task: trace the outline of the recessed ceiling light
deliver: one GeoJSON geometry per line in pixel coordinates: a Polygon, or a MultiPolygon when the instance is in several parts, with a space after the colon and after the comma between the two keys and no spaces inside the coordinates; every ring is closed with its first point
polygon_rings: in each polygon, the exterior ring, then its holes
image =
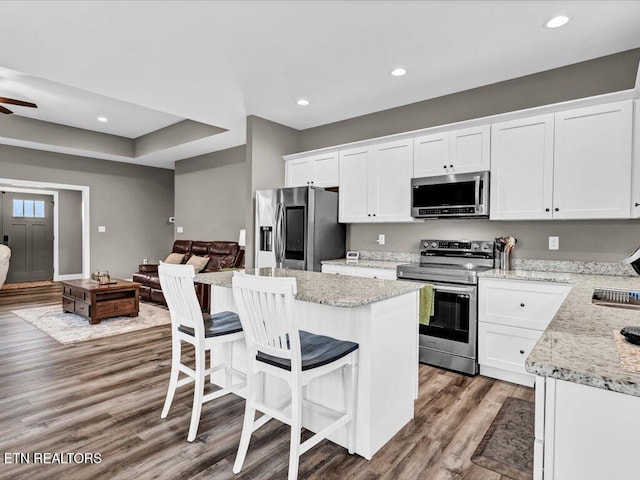
{"type": "Polygon", "coordinates": [[[309,100],[305,99],[298,99],[296,102],[297,105],[302,106],[306,106],[310,104],[309,100]]]}
{"type": "Polygon", "coordinates": [[[108,118],[104,116],[99,116],[98,115],[97,120],[104,123],[108,122],[108,118]]]}
{"type": "Polygon", "coordinates": [[[563,15],[559,15],[552,18],[545,22],[544,25],[547,28],[552,28],[550,29],[561,27],[568,23],[570,19],[569,18],[569,17],[563,15]]]}
{"type": "Polygon", "coordinates": [[[398,67],[391,71],[391,75],[397,77],[399,77],[405,75],[407,72],[407,70],[401,67],[398,67]]]}

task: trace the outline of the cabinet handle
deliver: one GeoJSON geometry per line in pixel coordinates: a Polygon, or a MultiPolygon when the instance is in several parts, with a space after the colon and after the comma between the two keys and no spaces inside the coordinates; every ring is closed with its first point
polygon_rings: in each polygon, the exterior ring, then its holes
{"type": "Polygon", "coordinates": [[[446,169],[447,167],[447,165],[445,165],[442,167],[446,169]]]}
{"type": "Polygon", "coordinates": [[[545,211],[548,212],[550,211],[550,208],[546,208],[545,211]]]}
{"type": "Polygon", "coordinates": [[[553,209],[555,210],[554,211],[558,212],[559,210],[559,208],[557,207],[553,209]]]}
{"type": "Polygon", "coordinates": [[[453,165],[449,165],[450,168],[453,168],[453,165]]]}
{"type": "Polygon", "coordinates": [[[522,307],[525,307],[525,304],[524,303],[520,303],[521,308],[522,307]]]}
{"type": "Polygon", "coordinates": [[[636,202],[635,202],[634,206],[636,207],[640,206],[640,203],[636,202]]]}
{"type": "Polygon", "coordinates": [[[375,217],[376,215],[374,212],[373,216],[375,217]]]}
{"type": "Polygon", "coordinates": [[[519,354],[523,354],[526,352],[523,350],[518,351],[521,353],[519,354]]]}
{"type": "Polygon", "coordinates": [[[309,182],[313,185],[314,183],[314,181],[309,182]]]}
{"type": "Polygon", "coordinates": [[[371,215],[372,214],[368,214],[369,218],[371,215]]]}

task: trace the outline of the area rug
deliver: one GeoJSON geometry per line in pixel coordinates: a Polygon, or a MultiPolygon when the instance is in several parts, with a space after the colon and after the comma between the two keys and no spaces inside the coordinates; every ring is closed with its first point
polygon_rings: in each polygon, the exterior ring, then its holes
{"type": "Polygon", "coordinates": [[[508,397],[505,401],[485,435],[471,458],[473,463],[516,480],[531,480],[533,476],[534,415],[535,411],[534,403],[516,397],[508,397]]]}
{"type": "Polygon", "coordinates": [[[170,323],[170,315],[168,310],[140,302],[139,317],[115,317],[102,320],[99,324],[91,325],[86,318],[72,313],[63,313],[61,305],[57,305],[12,311],[12,313],[27,321],[62,344],[70,344],[107,337],[168,324],[170,323]]]}
{"type": "Polygon", "coordinates": [[[11,290],[33,288],[37,287],[52,286],[56,284],[52,281],[34,281],[32,282],[27,282],[7,283],[2,286],[0,290],[11,290]]]}

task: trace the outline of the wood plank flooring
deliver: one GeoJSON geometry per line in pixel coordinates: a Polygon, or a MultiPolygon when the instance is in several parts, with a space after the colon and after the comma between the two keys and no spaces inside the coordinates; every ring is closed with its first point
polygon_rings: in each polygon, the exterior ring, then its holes
{"type": "MultiPolygon", "coordinates": [[[[160,419],[170,368],[170,329],[166,326],[68,346],[61,345],[25,321],[12,314],[11,310],[60,302],[61,288],[57,286],[0,292],[0,456],[0,479],[134,479],[138,480],[153,479],[285,479],[287,471],[289,428],[274,420],[253,435],[243,471],[237,477],[231,471],[240,435],[244,401],[232,394],[204,405],[197,440],[191,444],[186,441],[191,409],[192,391],[187,385],[178,391],[168,418],[160,419]],[[101,453],[100,464],[33,464],[33,454],[37,452],[101,453]],[[6,453],[31,453],[32,464],[7,463],[6,453]]],[[[416,403],[416,416],[369,462],[358,456],[349,456],[343,447],[324,441],[301,458],[299,478],[313,480],[327,479],[381,480],[428,479],[508,480],[507,478],[471,463],[470,457],[506,398],[512,396],[533,400],[533,390],[479,376],[472,378],[421,364],[419,398],[416,403]]],[[[188,350],[184,357],[193,357],[188,350]]]]}

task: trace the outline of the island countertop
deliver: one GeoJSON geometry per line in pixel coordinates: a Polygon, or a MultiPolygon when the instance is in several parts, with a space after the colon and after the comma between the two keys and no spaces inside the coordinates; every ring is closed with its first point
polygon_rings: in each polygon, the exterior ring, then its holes
{"type": "MultiPolygon", "coordinates": [[[[262,269],[247,269],[245,273],[254,275],[284,277],[295,277],[297,282],[297,300],[340,307],[357,307],[381,301],[393,297],[416,291],[425,286],[420,283],[402,281],[374,279],[369,278],[327,274],[317,272],[283,269],[262,268],[262,269]]],[[[195,281],[200,283],[231,288],[233,271],[219,272],[196,274],[195,281]]]]}
{"type": "Polygon", "coordinates": [[[517,271],[501,272],[499,269],[481,273],[480,277],[543,282],[568,283],[574,286],[540,339],[526,360],[525,368],[530,373],[640,397],[640,373],[631,372],[622,368],[614,334],[625,326],[640,326],[640,310],[608,307],[593,304],[591,299],[595,287],[609,287],[636,290],[640,291],[640,277],[634,277],[547,272],[517,271]]]}

